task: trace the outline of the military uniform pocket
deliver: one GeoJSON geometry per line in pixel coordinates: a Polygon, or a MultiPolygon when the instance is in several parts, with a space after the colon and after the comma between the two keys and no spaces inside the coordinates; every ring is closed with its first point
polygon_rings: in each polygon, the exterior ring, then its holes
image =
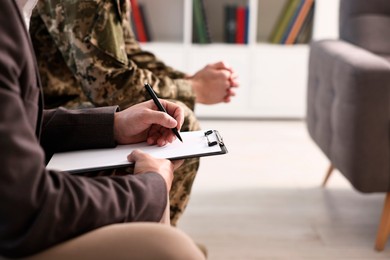
{"type": "Polygon", "coordinates": [[[121,15],[117,5],[115,5],[115,1],[103,1],[98,4],[96,18],[92,26],[90,34],[88,38],[91,44],[92,44],[107,55],[110,56],[119,62],[123,64],[127,64],[128,62],[127,55],[125,49],[125,44],[123,28],[121,15]]]}

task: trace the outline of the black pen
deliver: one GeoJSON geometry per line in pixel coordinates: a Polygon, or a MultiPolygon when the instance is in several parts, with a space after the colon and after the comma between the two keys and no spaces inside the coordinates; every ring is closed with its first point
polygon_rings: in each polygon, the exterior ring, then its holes
{"type": "MultiPolygon", "coordinates": [[[[144,86],[145,88],[152,98],[154,102],[160,111],[167,113],[167,112],[158,99],[158,98],[151,86],[147,83],[145,83],[144,86]]],[[[183,141],[177,129],[178,128],[171,128],[171,129],[178,139],[182,142],[184,142],[183,141]]]]}

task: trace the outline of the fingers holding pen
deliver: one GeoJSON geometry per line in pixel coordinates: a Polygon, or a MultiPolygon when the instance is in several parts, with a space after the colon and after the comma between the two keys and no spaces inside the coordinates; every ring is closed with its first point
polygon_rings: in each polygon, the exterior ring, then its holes
{"type": "Polygon", "coordinates": [[[174,141],[175,141],[176,137],[173,133],[171,129],[169,129],[155,125],[150,129],[147,140],[147,143],[152,145],[155,144],[159,146],[163,146],[174,141]]]}
{"type": "Polygon", "coordinates": [[[169,115],[175,119],[177,123],[176,127],[179,131],[184,122],[184,112],[182,108],[178,105],[174,103],[163,99],[159,99],[159,100],[162,105],[166,110],[169,115]]]}
{"type": "Polygon", "coordinates": [[[152,144],[157,143],[157,145],[162,146],[169,142],[173,142],[176,136],[181,140],[180,135],[178,131],[181,127],[184,121],[184,112],[178,105],[168,101],[158,99],[156,95],[150,85],[146,83],[145,87],[151,96],[155,105],[155,109],[161,112],[155,114],[156,116],[160,116],[163,118],[160,120],[166,120],[170,121],[174,118],[175,124],[170,125],[171,122],[167,122],[170,124],[159,124],[163,127],[156,126],[152,127],[149,133],[149,137],[147,139],[147,143],[152,144]]]}
{"type": "Polygon", "coordinates": [[[174,140],[175,136],[172,132],[171,128],[175,128],[179,129],[183,123],[184,119],[184,113],[181,107],[166,100],[161,100],[163,106],[167,109],[167,113],[159,111],[154,103],[152,100],[143,102],[118,112],[114,116],[114,137],[117,143],[122,144],[128,144],[140,142],[147,140],[150,137],[149,143],[158,143],[159,145],[163,145],[174,140]]]}

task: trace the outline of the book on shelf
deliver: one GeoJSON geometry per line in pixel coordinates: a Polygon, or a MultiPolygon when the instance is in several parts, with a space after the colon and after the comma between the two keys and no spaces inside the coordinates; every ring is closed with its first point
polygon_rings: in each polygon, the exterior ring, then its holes
{"type": "Polygon", "coordinates": [[[292,26],[288,33],[288,34],[284,42],[286,44],[294,44],[301,29],[304,24],[305,20],[312,23],[312,19],[306,20],[308,19],[306,19],[311,11],[313,15],[313,10],[314,0],[302,0],[302,5],[292,26]]]}
{"type": "Polygon", "coordinates": [[[204,0],[193,0],[193,42],[202,44],[211,43],[211,39],[207,18],[205,7],[204,0]]]}
{"type": "Polygon", "coordinates": [[[299,0],[299,4],[296,7],[289,21],[285,31],[284,32],[280,41],[281,44],[285,44],[286,40],[287,40],[288,36],[292,29],[300,13],[305,2],[305,0],[299,0]]]}
{"type": "Polygon", "coordinates": [[[250,11],[249,6],[246,6],[245,11],[245,34],[244,36],[245,44],[248,44],[249,42],[249,26],[250,22],[249,19],[250,11]]]}
{"type": "Polygon", "coordinates": [[[247,6],[229,5],[225,5],[224,10],[224,24],[225,28],[224,33],[224,39],[226,43],[244,44],[248,44],[249,30],[249,7],[247,6]]]}
{"type": "Polygon", "coordinates": [[[286,2],[286,3],[280,14],[276,24],[271,34],[269,41],[272,43],[282,43],[283,36],[284,36],[288,29],[289,25],[293,19],[296,12],[299,7],[301,0],[290,0],[286,2]]]}
{"type": "Polygon", "coordinates": [[[136,37],[139,42],[147,42],[147,38],[144,25],[143,22],[142,15],[140,10],[139,5],[137,0],[130,0],[132,15],[132,21],[134,25],[133,27],[134,31],[136,37]]]}
{"type": "Polygon", "coordinates": [[[205,0],[200,0],[201,6],[202,15],[204,20],[204,29],[206,37],[207,44],[212,42],[212,39],[209,27],[207,14],[206,13],[205,0]]]}
{"type": "Polygon", "coordinates": [[[224,39],[226,43],[235,43],[236,37],[236,10],[237,6],[235,5],[225,5],[224,10],[224,39]]]}
{"type": "Polygon", "coordinates": [[[314,15],[314,9],[315,3],[313,3],[302,25],[294,42],[294,44],[299,44],[308,43],[310,40],[312,36],[313,23],[314,15]]]}
{"type": "Polygon", "coordinates": [[[245,27],[246,21],[245,23],[246,17],[245,19],[246,14],[245,7],[241,6],[237,6],[236,9],[236,26],[235,43],[240,44],[244,44],[245,42],[245,27]]]}

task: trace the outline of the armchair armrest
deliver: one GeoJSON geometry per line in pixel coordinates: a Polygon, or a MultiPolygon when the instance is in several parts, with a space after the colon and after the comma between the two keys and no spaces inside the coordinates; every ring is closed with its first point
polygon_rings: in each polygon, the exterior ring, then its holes
{"type": "Polygon", "coordinates": [[[337,169],[346,177],[357,190],[364,192],[390,191],[390,152],[389,143],[390,93],[390,63],[383,58],[361,48],[340,40],[322,40],[311,44],[309,60],[309,72],[307,106],[307,124],[310,135],[337,169]]]}

